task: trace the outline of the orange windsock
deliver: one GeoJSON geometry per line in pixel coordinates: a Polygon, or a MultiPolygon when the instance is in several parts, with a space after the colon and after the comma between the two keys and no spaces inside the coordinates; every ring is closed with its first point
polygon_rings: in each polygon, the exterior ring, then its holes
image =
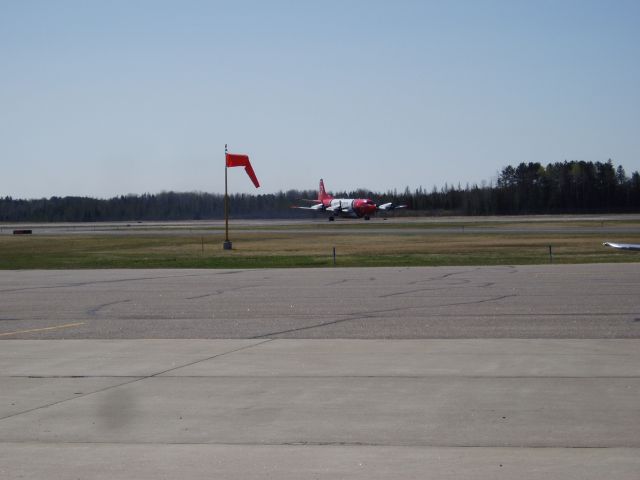
{"type": "Polygon", "coordinates": [[[226,153],[226,166],[231,167],[244,166],[246,172],[257,189],[260,186],[257,178],[249,160],[248,155],[226,153]]]}

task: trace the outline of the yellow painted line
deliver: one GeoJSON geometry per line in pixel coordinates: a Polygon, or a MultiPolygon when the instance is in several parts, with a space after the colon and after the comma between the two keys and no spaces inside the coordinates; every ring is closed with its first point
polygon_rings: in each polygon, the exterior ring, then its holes
{"type": "Polygon", "coordinates": [[[73,327],[83,325],[87,322],[79,322],[77,323],[72,323],[55,326],[33,329],[24,330],[12,332],[4,333],[0,333],[0,337],[30,333],[54,330],[73,327]]]}

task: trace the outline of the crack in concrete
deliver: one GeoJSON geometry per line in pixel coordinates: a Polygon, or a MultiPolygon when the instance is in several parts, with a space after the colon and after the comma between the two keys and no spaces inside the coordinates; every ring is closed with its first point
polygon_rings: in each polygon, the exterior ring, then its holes
{"type": "Polygon", "coordinates": [[[251,344],[205,358],[189,362],[185,364],[170,368],[153,374],[134,377],[127,377],[132,379],[131,380],[99,389],[91,392],[85,393],[47,404],[36,407],[23,411],[0,417],[0,422],[4,420],[50,407],[74,400],[92,395],[148,379],[157,377],[163,374],[217,358],[226,355],[258,346],[273,340],[266,340],[261,342],[251,344]]]}
{"type": "Polygon", "coordinates": [[[126,303],[133,301],[132,299],[129,299],[125,300],[121,300],[107,303],[99,305],[93,308],[88,309],[86,312],[87,315],[92,317],[96,317],[99,311],[106,307],[119,304],[126,303]]]}
{"type": "MultiPolygon", "coordinates": [[[[196,274],[174,275],[170,275],[154,277],[139,277],[124,279],[100,280],[85,282],[69,283],[47,286],[26,287],[22,288],[0,290],[0,293],[12,293],[26,291],[51,289],[62,288],[73,288],[83,286],[96,285],[114,283],[119,283],[132,281],[132,282],[148,280],[154,280],[175,278],[198,277],[208,275],[206,274],[196,274]]],[[[223,272],[218,274],[224,274],[223,272]]]]}
{"type": "MultiPolygon", "coordinates": [[[[466,379],[495,379],[499,380],[506,379],[546,379],[601,380],[614,379],[623,380],[627,379],[640,380],[640,375],[591,375],[587,376],[543,374],[537,375],[498,375],[492,374],[460,375],[449,373],[434,373],[421,375],[395,374],[347,374],[341,375],[333,374],[318,374],[296,375],[291,374],[281,375],[274,375],[270,374],[264,375],[226,375],[222,374],[218,375],[161,375],[160,379],[203,379],[207,378],[218,379],[337,379],[345,378],[364,379],[375,379],[382,378],[403,380],[441,378],[466,379]]],[[[1,378],[55,379],[83,379],[120,378],[140,378],[142,376],[124,375],[9,375],[1,378]]],[[[603,354],[607,356],[620,357],[625,357],[629,355],[603,354]]],[[[477,356],[483,354],[458,354],[456,355],[477,356]]],[[[556,354],[560,356],[572,356],[556,354]]],[[[603,355],[592,355],[596,357],[603,355]]],[[[485,356],[492,356],[491,353],[485,356]]]]}
{"type": "Polygon", "coordinates": [[[483,303],[502,300],[502,299],[512,297],[517,295],[502,295],[504,296],[495,297],[487,299],[468,302],[464,302],[440,305],[435,305],[411,307],[402,307],[391,309],[375,310],[367,312],[358,312],[351,314],[347,314],[353,318],[349,318],[335,319],[327,322],[323,322],[319,324],[284,330],[250,337],[255,339],[260,338],[267,338],[273,336],[285,334],[333,325],[340,323],[371,318],[378,318],[375,314],[385,313],[389,313],[412,310],[430,308],[437,308],[460,305],[478,304],[483,303]]]}
{"type": "MultiPolygon", "coordinates": [[[[469,282],[464,282],[459,284],[455,284],[439,287],[428,287],[398,292],[386,294],[378,296],[378,298],[385,298],[404,295],[412,293],[417,293],[422,292],[447,290],[458,287],[463,285],[468,288],[472,288],[477,286],[467,284],[469,282]]],[[[489,285],[478,285],[477,288],[483,288],[489,285]]]]}
{"type": "MultiPolygon", "coordinates": [[[[590,446],[586,445],[578,446],[564,445],[547,445],[535,444],[531,445],[475,444],[446,443],[442,444],[418,442],[396,442],[390,443],[376,442],[328,441],[252,442],[221,442],[181,441],[169,442],[133,441],[129,440],[120,442],[108,441],[56,441],[54,445],[98,445],[102,446],[115,445],[156,446],[227,446],[234,447],[238,446],[253,447],[327,447],[335,446],[348,447],[368,447],[425,448],[444,449],[503,450],[512,450],[517,453],[527,449],[536,450],[582,450],[586,451],[601,450],[640,450],[640,445],[596,445],[590,446]]],[[[0,444],[13,445],[51,445],[52,441],[32,440],[12,440],[10,441],[0,441],[0,444]]]]}
{"type": "Polygon", "coordinates": [[[349,282],[351,280],[345,279],[341,280],[328,283],[324,285],[325,287],[337,285],[349,282]]]}
{"type": "Polygon", "coordinates": [[[443,280],[452,276],[470,273],[472,273],[478,269],[472,270],[466,270],[458,272],[452,272],[434,277],[430,277],[426,279],[416,280],[408,283],[409,285],[413,285],[423,283],[427,283],[436,281],[443,280]]]}
{"type": "Polygon", "coordinates": [[[192,300],[209,297],[221,295],[228,292],[241,290],[259,287],[261,285],[249,285],[245,286],[240,286],[228,289],[219,289],[212,293],[205,294],[191,297],[185,297],[186,300],[192,300]]]}
{"type": "Polygon", "coordinates": [[[225,293],[225,290],[216,290],[218,291],[212,293],[206,294],[190,297],[185,297],[186,300],[191,300],[198,299],[215,296],[225,293]]]}

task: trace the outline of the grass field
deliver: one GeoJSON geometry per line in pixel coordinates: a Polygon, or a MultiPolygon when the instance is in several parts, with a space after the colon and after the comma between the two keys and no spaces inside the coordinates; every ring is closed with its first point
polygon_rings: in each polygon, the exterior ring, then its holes
{"type": "MultiPolygon", "coordinates": [[[[549,249],[551,244],[555,263],[640,262],[640,254],[610,249],[602,246],[602,240],[640,243],[640,233],[619,235],[571,232],[572,228],[594,226],[586,222],[562,223],[566,233],[538,233],[540,224],[521,222],[506,225],[502,222],[499,227],[516,227],[532,230],[519,233],[493,232],[494,223],[474,223],[474,227],[485,227],[487,232],[466,233],[462,228],[457,233],[432,233],[426,226],[424,232],[415,232],[416,224],[410,233],[403,232],[404,224],[384,225],[380,224],[346,223],[329,229],[325,224],[308,225],[304,228],[278,227],[277,231],[261,232],[259,228],[233,230],[231,237],[234,247],[232,251],[222,250],[223,233],[217,230],[197,235],[177,232],[167,233],[132,233],[124,235],[66,235],[0,236],[0,269],[109,268],[261,268],[288,267],[320,267],[333,265],[332,248],[336,248],[336,266],[410,266],[543,264],[550,262],[549,249]]],[[[625,227],[640,227],[637,222],[623,222],[625,227]]]]}

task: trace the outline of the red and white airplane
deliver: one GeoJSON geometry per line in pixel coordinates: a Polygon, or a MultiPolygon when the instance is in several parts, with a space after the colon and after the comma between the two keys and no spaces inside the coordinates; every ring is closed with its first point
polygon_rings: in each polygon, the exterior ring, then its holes
{"type": "Polygon", "coordinates": [[[377,205],[370,199],[363,198],[357,199],[342,198],[338,199],[326,193],[323,180],[320,179],[318,198],[315,200],[305,200],[316,204],[310,207],[305,207],[297,206],[292,208],[316,211],[317,212],[325,212],[329,214],[329,220],[333,221],[336,215],[353,218],[363,218],[368,221],[372,215],[379,211],[388,211],[396,209],[407,208],[407,205],[396,205],[390,202],[381,205],[377,205]]]}

